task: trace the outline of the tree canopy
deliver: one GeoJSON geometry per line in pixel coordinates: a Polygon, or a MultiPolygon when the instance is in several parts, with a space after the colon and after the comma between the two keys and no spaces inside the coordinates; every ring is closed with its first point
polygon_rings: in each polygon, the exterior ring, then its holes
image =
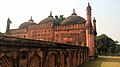
{"type": "Polygon", "coordinates": [[[101,35],[96,37],[96,47],[98,51],[98,54],[101,55],[112,55],[116,53],[117,49],[117,45],[118,41],[115,41],[106,35],[104,34],[101,35]]]}
{"type": "Polygon", "coordinates": [[[59,18],[56,14],[55,19],[58,19],[62,21],[65,19],[64,15],[60,15],[59,18]]]}

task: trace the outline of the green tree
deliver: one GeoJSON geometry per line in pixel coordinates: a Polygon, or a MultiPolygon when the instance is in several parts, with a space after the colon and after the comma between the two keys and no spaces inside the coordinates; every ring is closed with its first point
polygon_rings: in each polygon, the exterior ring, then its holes
{"type": "Polygon", "coordinates": [[[60,25],[61,22],[65,19],[64,15],[60,15],[59,18],[56,14],[54,22],[55,21],[54,25],[55,24],[56,25],[60,25]]]}
{"type": "Polygon", "coordinates": [[[56,14],[55,19],[60,19],[58,20],[63,21],[65,19],[64,15],[60,15],[59,18],[56,14]]]}
{"type": "Polygon", "coordinates": [[[62,21],[65,19],[64,15],[61,15],[59,16],[62,21]]]}
{"type": "Polygon", "coordinates": [[[115,53],[116,48],[115,41],[106,35],[104,34],[101,35],[96,37],[96,45],[98,52],[99,55],[110,55],[115,53]]]}
{"type": "Polygon", "coordinates": [[[117,44],[120,42],[116,41],[115,40],[116,50],[115,51],[116,55],[120,55],[120,44],[117,44]]]}

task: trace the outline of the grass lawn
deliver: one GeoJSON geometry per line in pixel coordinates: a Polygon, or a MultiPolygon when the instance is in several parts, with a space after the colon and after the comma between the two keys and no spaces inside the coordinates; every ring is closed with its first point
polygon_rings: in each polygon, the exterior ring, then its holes
{"type": "Polygon", "coordinates": [[[80,67],[120,67],[120,57],[118,57],[112,56],[114,57],[110,56],[100,56],[100,57],[93,60],[91,60],[81,65],[80,67]]]}

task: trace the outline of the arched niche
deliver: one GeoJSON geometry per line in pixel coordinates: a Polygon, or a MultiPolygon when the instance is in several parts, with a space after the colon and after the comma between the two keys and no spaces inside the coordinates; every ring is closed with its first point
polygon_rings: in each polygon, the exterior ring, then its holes
{"type": "Polygon", "coordinates": [[[56,67],[56,61],[57,59],[55,54],[53,53],[52,53],[48,55],[47,59],[46,63],[47,61],[47,65],[45,66],[50,67],[56,67]]]}
{"type": "Polygon", "coordinates": [[[30,57],[29,62],[29,67],[42,67],[42,66],[41,63],[42,65],[41,61],[41,57],[36,53],[35,53],[30,57]]]}

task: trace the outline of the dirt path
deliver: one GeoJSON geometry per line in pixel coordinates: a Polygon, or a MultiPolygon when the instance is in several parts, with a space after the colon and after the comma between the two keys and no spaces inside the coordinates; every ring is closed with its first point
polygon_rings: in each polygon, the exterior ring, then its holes
{"type": "Polygon", "coordinates": [[[81,65],[80,67],[120,67],[120,55],[119,57],[113,56],[100,56],[99,58],[89,61],[81,65]]]}

